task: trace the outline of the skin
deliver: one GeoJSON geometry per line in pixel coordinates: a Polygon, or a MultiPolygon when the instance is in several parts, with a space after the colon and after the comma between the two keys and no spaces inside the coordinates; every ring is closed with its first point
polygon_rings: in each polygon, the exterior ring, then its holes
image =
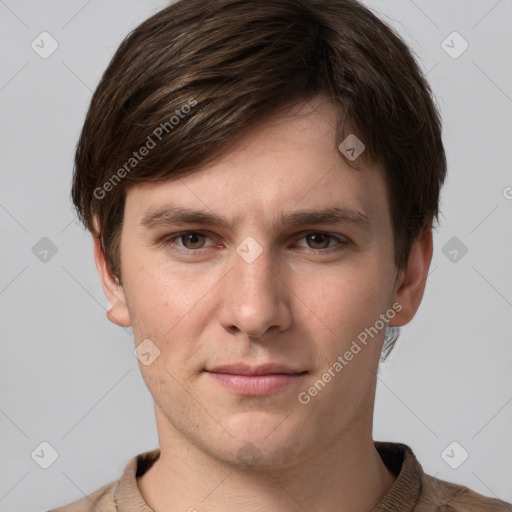
{"type": "Polygon", "coordinates": [[[299,403],[298,394],[309,389],[365,329],[372,325],[397,302],[402,306],[388,325],[403,326],[412,319],[421,302],[432,254],[432,229],[426,229],[412,247],[407,268],[399,273],[395,267],[390,209],[383,175],[379,167],[359,157],[357,170],[341,159],[335,134],[336,117],[334,105],[321,97],[297,105],[290,111],[277,113],[250,131],[225,157],[181,179],[155,184],[138,184],[127,192],[121,242],[122,286],[111,275],[99,244],[95,240],[95,259],[105,292],[111,304],[107,318],[120,326],[132,326],[136,344],[149,338],[161,352],[151,365],[139,367],[154,401],[161,456],[151,469],[137,481],[142,495],[155,512],[188,510],[206,511],[372,511],[395,481],[373,446],[372,425],[378,363],[385,332],[381,330],[308,404],[299,403]],[[218,384],[204,370],[218,364],[236,363],[260,364],[274,361],[307,373],[284,388],[264,396],[242,396],[218,384]],[[145,227],[140,224],[149,211],[169,204],[219,214],[234,224],[231,228],[193,223],[145,227]],[[321,210],[329,206],[349,207],[365,214],[370,222],[367,228],[351,223],[272,226],[281,216],[299,210],[321,210]],[[263,251],[249,264],[235,250],[250,235],[263,251]],[[201,232],[195,237],[168,239],[186,231],[201,232]]]}

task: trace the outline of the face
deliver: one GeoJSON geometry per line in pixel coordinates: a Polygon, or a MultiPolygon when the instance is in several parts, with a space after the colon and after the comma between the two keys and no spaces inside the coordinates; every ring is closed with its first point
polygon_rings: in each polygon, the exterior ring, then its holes
{"type": "Polygon", "coordinates": [[[159,434],[166,432],[219,461],[270,468],[284,467],[307,458],[340,439],[347,441],[371,433],[376,372],[386,326],[407,323],[416,307],[405,287],[416,281],[395,270],[392,227],[384,177],[379,168],[361,160],[358,170],[348,165],[339,154],[335,134],[335,108],[322,100],[300,105],[259,125],[224,158],[183,178],[163,183],[137,185],[127,193],[121,243],[123,287],[110,284],[103,273],[103,285],[113,304],[109,318],[122,325],[132,325],[136,344],[145,343],[140,369],[156,405],[159,434]]]}

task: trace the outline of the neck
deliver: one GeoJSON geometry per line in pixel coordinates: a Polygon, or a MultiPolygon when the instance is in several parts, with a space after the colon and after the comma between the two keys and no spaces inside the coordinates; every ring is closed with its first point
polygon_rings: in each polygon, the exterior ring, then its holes
{"type": "Polygon", "coordinates": [[[193,511],[210,512],[221,510],[228,512],[243,510],[248,512],[266,510],[279,510],[285,512],[301,510],[329,512],[339,511],[366,512],[373,510],[393,484],[395,479],[383,462],[374,446],[371,433],[360,429],[361,425],[355,425],[353,431],[339,437],[339,441],[319,449],[309,458],[293,466],[277,470],[248,469],[226,464],[209,456],[182,437],[173,429],[166,429],[165,436],[159,431],[161,456],[138,481],[139,488],[145,500],[155,512],[193,511]]]}

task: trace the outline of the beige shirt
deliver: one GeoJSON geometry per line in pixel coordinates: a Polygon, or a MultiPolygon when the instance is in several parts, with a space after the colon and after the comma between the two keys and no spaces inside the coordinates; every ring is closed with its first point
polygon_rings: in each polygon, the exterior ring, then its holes
{"type": "MultiPolygon", "coordinates": [[[[512,505],[496,499],[485,497],[465,487],[437,479],[425,474],[411,449],[406,445],[398,443],[375,442],[375,446],[388,469],[397,477],[394,484],[372,512],[508,512],[512,512],[512,505]]],[[[84,497],[68,505],[54,509],[48,512],[153,512],[142,496],[137,485],[137,477],[143,475],[160,456],[159,449],[140,454],[129,461],[120,479],[101,488],[92,494],[84,497]]]]}

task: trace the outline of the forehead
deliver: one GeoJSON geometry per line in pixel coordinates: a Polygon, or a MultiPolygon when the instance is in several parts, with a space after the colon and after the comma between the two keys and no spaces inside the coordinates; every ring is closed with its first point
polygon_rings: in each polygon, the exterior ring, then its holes
{"type": "Polygon", "coordinates": [[[388,205],[386,190],[383,174],[378,166],[361,157],[360,161],[350,165],[340,155],[337,127],[337,111],[333,104],[323,101],[300,103],[292,110],[272,116],[250,130],[223,156],[215,162],[177,179],[159,183],[139,184],[131,188],[127,193],[126,214],[140,222],[151,213],[168,205],[205,210],[228,217],[250,217],[262,223],[275,224],[283,214],[297,209],[304,210],[324,209],[327,205],[357,212],[370,219],[386,216],[388,205]]]}

